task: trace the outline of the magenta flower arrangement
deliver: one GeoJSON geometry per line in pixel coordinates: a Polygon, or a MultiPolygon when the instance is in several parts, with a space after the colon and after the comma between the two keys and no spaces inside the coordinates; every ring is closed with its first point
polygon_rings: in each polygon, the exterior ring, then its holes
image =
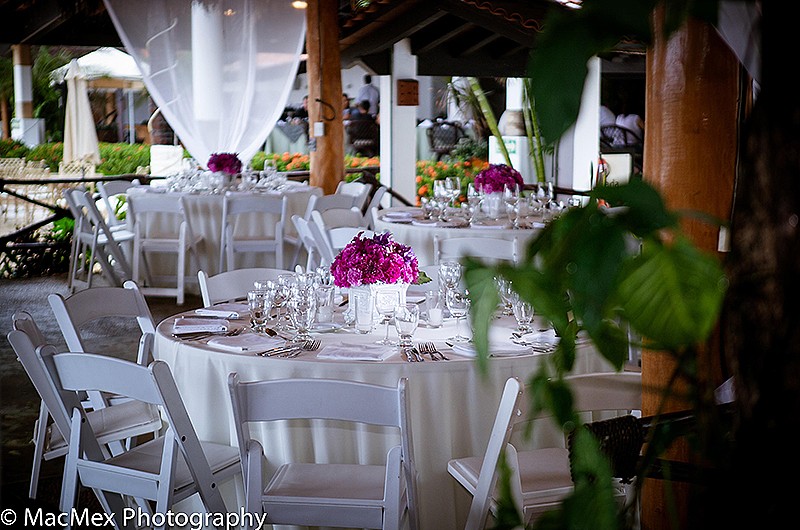
{"type": "Polygon", "coordinates": [[[239,159],[237,153],[213,153],[210,157],[207,165],[209,170],[215,172],[222,172],[231,175],[235,175],[241,173],[242,167],[242,163],[239,159]]]}
{"type": "Polygon", "coordinates": [[[485,169],[479,172],[474,179],[474,183],[477,189],[485,193],[503,192],[506,185],[511,187],[516,186],[522,187],[524,184],[523,178],[519,172],[506,164],[492,164],[485,169]]]}
{"type": "Polygon", "coordinates": [[[411,247],[403,245],[393,240],[391,233],[376,234],[372,237],[365,237],[362,231],[349,243],[343,248],[335,258],[331,266],[331,272],[336,286],[346,288],[357,286],[381,283],[385,284],[406,283],[413,283],[417,281],[419,274],[418,260],[411,247]]]}

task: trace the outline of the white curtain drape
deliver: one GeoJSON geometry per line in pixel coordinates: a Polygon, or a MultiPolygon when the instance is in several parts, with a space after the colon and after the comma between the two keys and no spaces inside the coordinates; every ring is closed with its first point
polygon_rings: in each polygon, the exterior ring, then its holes
{"type": "Polygon", "coordinates": [[[145,84],[155,103],[184,146],[201,167],[205,167],[210,155],[217,152],[237,153],[244,164],[248,163],[263,144],[281,115],[296,75],[305,37],[305,11],[293,8],[288,0],[103,0],[128,53],[134,57],[143,75],[145,84]]]}

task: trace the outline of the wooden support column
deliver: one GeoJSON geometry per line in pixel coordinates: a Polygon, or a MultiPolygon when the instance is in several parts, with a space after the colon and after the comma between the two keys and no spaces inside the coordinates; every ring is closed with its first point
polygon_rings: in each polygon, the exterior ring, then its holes
{"type": "MultiPolygon", "coordinates": [[[[654,46],[648,51],[644,164],[643,177],[660,190],[669,208],[696,210],[727,221],[730,216],[737,156],[737,112],[739,77],[738,61],[711,25],[690,20],[668,40],[664,40],[657,28],[654,46]]],[[[645,482],[642,501],[642,530],[672,529],[673,500],[678,508],[677,516],[685,523],[689,513],[689,485],[650,479],[645,482]]],[[[645,351],[642,356],[643,387],[664,387],[671,378],[675,365],[674,359],[664,353],[645,351]]],[[[698,377],[710,389],[721,383],[719,340],[713,339],[698,352],[698,377]]],[[[682,228],[698,247],[708,252],[717,253],[719,228],[696,220],[683,222],[682,228]]],[[[643,398],[643,415],[655,414],[661,402],[661,395],[644,393],[643,398]]],[[[692,450],[680,442],[665,458],[688,461],[692,450]]],[[[690,402],[672,398],[664,411],[683,410],[691,407],[690,402]]],[[[655,28],[663,27],[663,14],[657,13],[655,28]]]]}
{"type": "Polygon", "coordinates": [[[306,43],[309,92],[309,137],[312,141],[312,147],[310,151],[310,184],[322,188],[325,194],[334,193],[338,184],[344,178],[344,130],[341,112],[342,89],[338,26],[338,14],[339,2],[335,0],[310,0],[308,4],[306,15],[307,25],[306,43]],[[316,123],[322,123],[324,128],[323,135],[316,135],[316,123]]]}

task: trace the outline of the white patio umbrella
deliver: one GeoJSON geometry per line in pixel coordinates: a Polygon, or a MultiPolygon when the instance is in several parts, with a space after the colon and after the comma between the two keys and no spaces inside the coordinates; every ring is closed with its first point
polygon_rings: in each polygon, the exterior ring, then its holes
{"type": "Polygon", "coordinates": [[[69,69],[65,77],[67,85],[67,97],[65,119],[63,162],[67,163],[78,160],[88,160],[100,164],[100,157],[97,134],[89,100],[87,88],[87,83],[82,70],[76,59],[72,59],[69,69]]]}

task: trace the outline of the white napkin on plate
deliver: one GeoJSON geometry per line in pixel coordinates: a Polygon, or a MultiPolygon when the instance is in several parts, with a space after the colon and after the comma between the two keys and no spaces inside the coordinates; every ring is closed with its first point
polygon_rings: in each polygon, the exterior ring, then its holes
{"type": "Polygon", "coordinates": [[[281,346],[286,342],[281,339],[277,339],[252,333],[243,333],[238,335],[230,336],[215,337],[207,341],[207,345],[219,349],[236,352],[255,351],[262,351],[281,346]]]}
{"type": "Polygon", "coordinates": [[[201,308],[195,310],[195,314],[202,316],[235,319],[243,318],[249,315],[249,309],[246,304],[236,303],[224,303],[222,304],[218,304],[211,307],[201,308]]]}
{"type": "Polygon", "coordinates": [[[396,221],[409,221],[413,218],[413,214],[408,211],[390,211],[383,214],[383,218],[387,220],[396,221]]]}
{"type": "Polygon", "coordinates": [[[372,345],[345,343],[325,345],[317,355],[317,358],[356,361],[383,361],[395,354],[396,350],[394,348],[377,345],[372,345]]]}
{"type": "MultiPolygon", "coordinates": [[[[529,346],[518,345],[510,342],[499,344],[490,343],[489,350],[490,357],[517,356],[535,353],[529,346]]],[[[472,343],[456,343],[452,348],[454,353],[464,356],[475,357],[477,353],[472,343]]]]}
{"type": "Polygon", "coordinates": [[[471,228],[480,229],[505,229],[510,228],[507,222],[478,222],[470,225],[471,228]]]}
{"type": "Polygon", "coordinates": [[[227,319],[205,318],[179,317],[173,324],[173,333],[178,334],[182,334],[200,332],[224,332],[229,330],[229,323],[227,319]]]}

